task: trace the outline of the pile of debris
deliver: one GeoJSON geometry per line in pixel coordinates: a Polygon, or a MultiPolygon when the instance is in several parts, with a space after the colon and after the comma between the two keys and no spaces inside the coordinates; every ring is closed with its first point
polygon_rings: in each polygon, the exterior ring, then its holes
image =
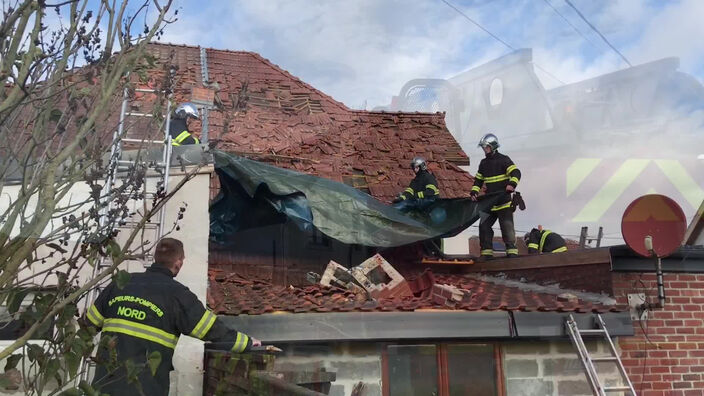
{"type": "Polygon", "coordinates": [[[379,254],[376,254],[359,265],[349,269],[331,260],[319,281],[320,285],[330,287],[338,287],[358,293],[364,293],[368,300],[395,298],[431,297],[433,303],[444,307],[453,308],[460,303],[468,303],[471,298],[471,292],[448,284],[437,284],[431,271],[427,270],[418,277],[407,281],[394,267],[379,254]]]}

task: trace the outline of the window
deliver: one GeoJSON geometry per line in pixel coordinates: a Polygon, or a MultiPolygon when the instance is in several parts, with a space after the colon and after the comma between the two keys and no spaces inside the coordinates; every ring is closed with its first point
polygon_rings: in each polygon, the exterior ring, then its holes
{"type": "Polygon", "coordinates": [[[384,353],[383,370],[383,396],[409,395],[461,396],[492,396],[500,394],[500,362],[498,362],[498,347],[490,344],[466,344],[445,343],[439,344],[405,345],[388,345],[384,353]]]}

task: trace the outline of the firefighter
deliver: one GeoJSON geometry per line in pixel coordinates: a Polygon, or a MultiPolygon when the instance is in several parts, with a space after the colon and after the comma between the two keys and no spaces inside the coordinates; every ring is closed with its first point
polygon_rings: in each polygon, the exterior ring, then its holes
{"type": "Polygon", "coordinates": [[[437,181],[434,175],[428,171],[427,163],[423,157],[414,157],[410,165],[415,175],[408,188],[405,189],[397,198],[393,200],[394,207],[404,212],[412,210],[421,210],[425,209],[438,199],[440,193],[437,185],[437,181]]]}
{"type": "Polygon", "coordinates": [[[498,152],[499,144],[497,137],[490,133],[483,136],[480,140],[478,146],[482,148],[485,154],[485,158],[481,160],[470,194],[472,200],[477,201],[479,193],[483,185],[486,185],[486,193],[501,195],[495,205],[490,209],[490,213],[481,219],[479,227],[479,234],[481,250],[479,260],[483,261],[493,257],[493,225],[498,219],[505,245],[507,257],[514,257],[518,255],[513,219],[512,196],[521,178],[521,172],[509,157],[498,152]]]}
{"type": "Polygon", "coordinates": [[[169,133],[172,139],[172,145],[175,146],[196,144],[200,143],[199,139],[190,133],[188,127],[188,122],[191,118],[195,119],[199,119],[199,114],[197,108],[193,103],[186,102],[179,105],[175,110],[170,120],[169,133]]]}
{"type": "Polygon", "coordinates": [[[533,228],[530,232],[525,234],[524,238],[529,254],[552,253],[558,253],[567,251],[565,240],[558,234],[551,231],[538,228],[533,228]]]}
{"type": "Polygon", "coordinates": [[[261,344],[258,340],[228,327],[221,319],[203,306],[194,293],[174,279],[183,264],[185,256],[181,241],[171,238],[163,238],[157,244],[154,256],[154,264],[142,273],[133,273],[125,285],[119,286],[113,281],[103,290],[85,314],[87,321],[102,332],[100,345],[96,358],[98,364],[93,384],[100,394],[123,395],[169,395],[169,372],[173,369],[172,362],[173,353],[180,335],[185,334],[202,340],[232,343],[231,352],[241,353],[261,344]],[[158,351],[161,360],[153,376],[149,366],[144,367],[147,357],[158,351]],[[129,360],[142,369],[137,376],[138,382],[128,375],[132,372],[129,360]]]}

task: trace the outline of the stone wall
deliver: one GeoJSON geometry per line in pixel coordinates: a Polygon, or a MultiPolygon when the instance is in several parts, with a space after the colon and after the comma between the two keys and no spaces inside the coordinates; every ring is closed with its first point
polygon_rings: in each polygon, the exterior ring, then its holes
{"type": "Polygon", "coordinates": [[[329,396],[346,396],[350,395],[354,386],[361,381],[365,385],[361,396],[381,396],[381,346],[372,344],[352,343],[339,343],[334,345],[311,345],[289,346],[282,347],[286,351],[281,355],[277,356],[274,365],[274,371],[316,371],[322,368],[330,372],[336,372],[336,381],[332,383],[329,396]]]}
{"type": "MultiPolygon", "coordinates": [[[[576,351],[569,341],[552,342],[538,341],[533,342],[523,341],[502,344],[504,375],[506,383],[506,394],[512,396],[571,396],[582,395],[589,396],[593,394],[590,388],[576,351]]],[[[601,380],[607,385],[621,385],[622,380],[615,363],[604,362],[595,364],[601,380]]],[[[604,357],[609,356],[609,348],[605,341],[586,341],[587,347],[592,357],[604,357]]],[[[613,396],[620,393],[608,393],[613,396]]]]}

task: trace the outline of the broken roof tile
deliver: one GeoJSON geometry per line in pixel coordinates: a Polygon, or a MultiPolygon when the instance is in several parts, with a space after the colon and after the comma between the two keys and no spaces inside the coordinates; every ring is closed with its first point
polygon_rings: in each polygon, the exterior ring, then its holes
{"type": "MultiPolygon", "coordinates": [[[[233,315],[246,314],[256,315],[279,311],[294,313],[321,312],[378,311],[382,312],[397,311],[413,311],[419,309],[452,309],[470,311],[483,311],[567,312],[622,312],[628,307],[580,298],[564,301],[558,297],[563,291],[555,294],[539,291],[534,291],[529,287],[521,288],[466,275],[446,275],[434,274],[427,270],[403,283],[416,295],[386,295],[368,301],[366,294],[361,292],[357,293],[339,288],[316,285],[283,288],[270,285],[264,281],[243,282],[237,277],[231,276],[225,277],[211,271],[209,277],[208,305],[217,313],[233,315]],[[447,291],[445,298],[442,293],[427,293],[428,289],[424,289],[432,277],[433,282],[431,287],[447,291]]],[[[526,286],[538,286],[530,283],[526,286]]]]}
{"type": "MultiPolygon", "coordinates": [[[[380,200],[390,201],[407,186],[411,173],[407,165],[414,155],[426,156],[437,178],[442,197],[451,198],[466,196],[472,185],[472,178],[455,164],[469,164],[468,158],[446,127],[443,113],[395,113],[352,110],[259,55],[252,52],[206,49],[209,81],[204,82],[201,74],[200,47],[154,43],[148,47],[158,60],[153,78],[163,74],[164,65],[174,65],[178,69],[173,98],[178,101],[191,100],[192,90],[203,87],[215,89],[217,107],[209,112],[209,139],[219,141],[218,148],[249,156],[257,160],[273,162],[273,157],[257,156],[276,154],[283,157],[275,159],[275,166],[300,170],[299,157],[313,161],[305,172],[335,180],[355,174],[354,164],[367,164],[362,171],[368,176],[374,176],[382,167],[389,183],[386,189],[369,189],[370,194],[380,200]],[[341,159],[339,168],[325,167],[323,159],[341,159]],[[393,168],[387,164],[399,164],[393,168]]],[[[197,122],[192,132],[200,134],[200,126],[197,122]]]]}

